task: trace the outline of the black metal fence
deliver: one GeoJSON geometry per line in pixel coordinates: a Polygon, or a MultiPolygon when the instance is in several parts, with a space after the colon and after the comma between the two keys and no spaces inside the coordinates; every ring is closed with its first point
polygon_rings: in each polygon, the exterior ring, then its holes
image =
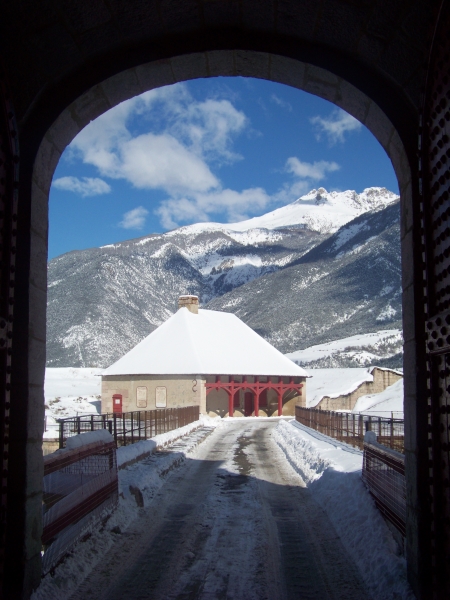
{"type": "Polygon", "coordinates": [[[384,516],[388,520],[405,536],[406,518],[406,484],[404,459],[402,455],[369,443],[364,443],[364,452],[362,478],[374,499],[377,506],[384,516]]]}
{"type": "Polygon", "coordinates": [[[368,415],[320,410],[295,406],[295,417],[297,421],[304,425],[343,442],[350,444],[363,450],[364,444],[364,436],[367,431],[373,431],[377,436],[378,443],[403,453],[404,449],[404,419],[379,417],[368,415]]]}
{"type": "Polygon", "coordinates": [[[109,431],[118,445],[124,445],[151,438],[156,435],[168,432],[193,422],[199,419],[199,406],[190,406],[186,407],[161,409],[143,411],[137,411],[121,413],[112,413],[85,415],[74,417],[59,419],[59,447],[64,448],[67,438],[78,434],[101,429],[105,429],[109,431]]]}

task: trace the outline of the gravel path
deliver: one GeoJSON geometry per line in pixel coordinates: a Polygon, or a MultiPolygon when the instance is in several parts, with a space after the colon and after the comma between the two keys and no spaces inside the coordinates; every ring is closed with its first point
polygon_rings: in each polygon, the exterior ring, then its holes
{"type": "Polygon", "coordinates": [[[271,437],[276,421],[231,422],[215,430],[180,467],[171,473],[151,504],[119,539],[109,553],[71,597],[81,600],[195,600],[291,600],[324,600],[331,599],[360,600],[368,597],[360,578],[323,510],[317,506],[301,479],[288,464],[282,452],[271,437]]]}

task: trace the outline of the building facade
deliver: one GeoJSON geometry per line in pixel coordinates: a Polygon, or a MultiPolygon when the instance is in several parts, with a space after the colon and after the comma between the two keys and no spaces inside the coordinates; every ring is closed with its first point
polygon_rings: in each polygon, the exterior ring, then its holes
{"type": "Polygon", "coordinates": [[[306,372],[288,359],[234,315],[215,311],[199,310],[197,296],[180,296],[178,312],[124,356],[102,373],[102,412],[123,412],[198,405],[201,413],[215,417],[293,415],[295,404],[306,405],[306,372]]]}

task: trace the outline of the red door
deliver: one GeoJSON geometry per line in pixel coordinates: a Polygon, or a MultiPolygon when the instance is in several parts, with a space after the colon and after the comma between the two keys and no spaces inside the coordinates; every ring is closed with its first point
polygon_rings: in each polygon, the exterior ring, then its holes
{"type": "Polygon", "coordinates": [[[122,395],[120,394],[114,394],[113,397],[113,413],[122,413],[122,395]]]}
{"type": "Polygon", "coordinates": [[[244,397],[244,415],[247,416],[251,416],[253,412],[253,393],[251,392],[245,392],[244,397]]]}

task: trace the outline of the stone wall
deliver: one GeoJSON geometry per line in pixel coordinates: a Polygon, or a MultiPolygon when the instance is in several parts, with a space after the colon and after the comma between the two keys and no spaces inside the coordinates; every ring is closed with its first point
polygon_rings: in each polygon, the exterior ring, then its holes
{"type": "Polygon", "coordinates": [[[206,411],[204,379],[197,376],[173,375],[160,376],[154,375],[136,376],[102,376],[102,394],[101,413],[113,412],[113,394],[122,394],[122,408],[123,412],[156,409],[156,387],[166,387],[167,408],[176,408],[186,406],[200,406],[200,411],[203,415],[206,411]],[[146,400],[138,400],[138,388],[146,388],[146,400]]]}
{"type": "Polygon", "coordinates": [[[373,382],[362,382],[355,390],[348,394],[344,394],[333,398],[329,396],[324,396],[320,402],[314,407],[317,409],[332,411],[343,410],[352,410],[356,404],[357,400],[364,395],[380,393],[403,377],[399,372],[387,369],[381,369],[375,366],[372,371],[373,378],[373,382]]]}

